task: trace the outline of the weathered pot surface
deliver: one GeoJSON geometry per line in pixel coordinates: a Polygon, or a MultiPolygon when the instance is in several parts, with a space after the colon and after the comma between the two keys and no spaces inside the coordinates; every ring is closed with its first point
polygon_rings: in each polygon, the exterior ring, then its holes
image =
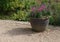
{"type": "Polygon", "coordinates": [[[32,30],[37,32],[41,32],[45,31],[48,26],[49,22],[49,19],[48,18],[44,19],[36,18],[31,18],[30,21],[32,28],[32,30]]]}

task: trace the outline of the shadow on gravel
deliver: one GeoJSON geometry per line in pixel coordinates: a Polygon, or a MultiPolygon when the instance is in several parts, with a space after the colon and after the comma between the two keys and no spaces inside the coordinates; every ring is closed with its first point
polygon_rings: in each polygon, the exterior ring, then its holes
{"type": "Polygon", "coordinates": [[[10,30],[3,34],[8,34],[9,36],[13,36],[22,35],[26,35],[31,36],[31,34],[35,34],[37,32],[34,32],[30,29],[32,28],[17,28],[10,30]]]}
{"type": "MultiPolygon", "coordinates": [[[[26,35],[31,36],[33,34],[37,34],[37,32],[32,31],[31,28],[15,28],[11,30],[6,31],[8,32],[3,33],[4,35],[8,34],[6,35],[13,36],[22,35],[26,35]]],[[[60,31],[60,27],[50,26],[49,29],[46,30],[46,32],[52,32],[57,30],[60,31]]],[[[39,33],[39,32],[38,31],[38,33],[39,33]]],[[[45,33],[45,32],[44,31],[44,33],[45,33]]]]}

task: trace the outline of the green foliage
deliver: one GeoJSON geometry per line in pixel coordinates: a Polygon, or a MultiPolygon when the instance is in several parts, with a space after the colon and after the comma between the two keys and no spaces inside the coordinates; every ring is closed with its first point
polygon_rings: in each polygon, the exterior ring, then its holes
{"type": "Polygon", "coordinates": [[[58,16],[57,16],[55,20],[55,24],[53,25],[60,25],[60,15],[58,16]]]}
{"type": "Polygon", "coordinates": [[[53,19],[49,21],[54,21],[53,20],[55,21],[52,23],[50,22],[50,24],[56,25],[60,25],[60,4],[58,3],[54,3],[56,4],[53,4],[51,8],[52,8],[53,12],[53,19]]]}
{"type": "Polygon", "coordinates": [[[12,16],[11,15],[12,19],[19,20],[26,20],[27,15],[25,11],[18,11],[17,14],[15,12],[12,16]]]}
{"type": "MultiPolygon", "coordinates": [[[[28,16],[30,11],[30,7],[34,5],[34,6],[39,4],[40,3],[36,2],[36,0],[0,0],[0,19],[7,19],[20,20],[25,20],[26,21],[30,19],[28,17],[30,16],[28,16]]],[[[57,3],[52,0],[48,1],[50,0],[41,0],[42,2],[43,3],[49,5],[54,13],[54,14],[50,19],[50,24],[60,25],[60,3],[57,3]],[[50,4],[48,4],[49,1],[50,4]]]]}
{"type": "Polygon", "coordinates": [[[51,16],[49,19],[49,24],[53,25],[54,23],[54,18],[51,16]]]}
{"type": "MultiPolygon", "coordinates": [[[[4,17],[2,17],[3,18],[7,17],[11,19],[14,19],[15,20],[16,19],[16,20],[27,20],[27,16],[29,11],[30,11],[30,8],[32,5],[36,5],[36,1],[35,0],[0,0],[0,11],[2,12],[0,14],[3,14],[2,16],[4,16],[4,17]]],[[[1,15],[0,15],[0,18],[1,18],[1,15]]],[[[6,19],[7,19],[7,18],[6,19]]]]}

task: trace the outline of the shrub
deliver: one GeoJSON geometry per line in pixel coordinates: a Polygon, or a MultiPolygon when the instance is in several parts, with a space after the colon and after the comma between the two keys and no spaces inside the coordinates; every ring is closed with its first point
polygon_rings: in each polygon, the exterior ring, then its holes
{"type": "Polygon", "coordinates": [[[51,16],[49,19],[49,24],[52,25],[54,24],[54,18],[51,16]]]}
{"type": "MultiPolygon", "coordinates": [[[[39,2],[38,4],[39,0],[38,1],[37,3],[36,0],[0,0],[0,19],[7,19],[20,20],[26,20],[26,21],[30,19],[28,18],[27,18],[29,14],[30,8],[31,6],[40,4],[39,2]]],[[[59,16],[60,12],[60,3],[57,3],[52,0],[50,0],[51,2],[49,6],[51,7],[55,15],[52,15],[54,16],[50,18],[50,24],[53,24],[60,25],[60,14],[59,16]],[[57,13],[56,11],[57,9],[57,13]]],[[[44,3],[48,5],[49,0],[41,0],[43,4],[44,3]]]]}
{"type": "MultiPolygon", "coordinates": [[[[4,17],[1,18],[5,18],[7,15],[7,17],[15,20],[16,19],[21,20],[25,20],[25,18],[28,14],[28,13],[30,10],[30,6],[35,5],[36,5],[36,1],[34,0],[0,0],[0,9],[1,13],[0,14],[4,14],[3,15],[4,17]]],[[[6,17],[6,19],[7,19],[7,18],[6,17]]],[[[0,15],[0,16],[1,16],[1,15],[0,15]]]]}

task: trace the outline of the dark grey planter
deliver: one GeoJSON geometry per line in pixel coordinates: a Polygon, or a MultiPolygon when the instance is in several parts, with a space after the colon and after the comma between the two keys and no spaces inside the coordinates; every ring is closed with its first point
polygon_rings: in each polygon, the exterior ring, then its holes
{"type": "Polygon", "coordinates": [[[49,22],[49,19],[48,18],[44,19],[36,18],[31,18],[30,21],[32,28],[32,30],[37,32],[41,32],[45,31],[48,26],[49,22]]]}

